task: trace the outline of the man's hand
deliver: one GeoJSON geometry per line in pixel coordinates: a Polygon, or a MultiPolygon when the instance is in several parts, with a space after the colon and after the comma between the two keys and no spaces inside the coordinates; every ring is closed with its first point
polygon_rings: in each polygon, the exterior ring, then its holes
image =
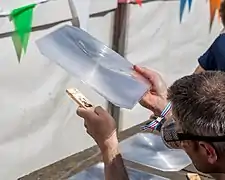
{"type": "Polygon", "coordinates": [[[151,84],[151,88],[144,96],[141,100],[140,103],[142,106],[152,111],[156,115],[160,115],[162,111],[166,106],[168,102],[167,99],[167,88],[166,84],[162,78],[158,73],[143,67],[134,66],[134,70],[148,81],[149,84],[151,84]]]}
{"type": "Polygon", "coordinates": [[[84,124],[87,130],[87,133],[95,140],[99,147],[102,152],[106,151],[108,148],[112,148],[108,146],[118,146],[118,142],[116,132],[116,127],[115,120],[109,115],[107,111],[106,111],[101,107],[97,107],[94,109],[90,109],[78,108],[77,113],[80,117],[84,118],[85,121],[84,124]]]}
{"type": "Polygon", "coordinates": [[[122,157],[119,152],[118,145],[118,141],[116,131],[116,126],[115,121],[104,109],[100,107],[96,107],[95,109],[90,109],[78,108],[77,113],[80,117],[84,118],[85,122],[84,124],[87,130],[87,133],[92,136],[98,145],[102,153],[104,165],[105,177],[106,180],[129,180],[129,179],[122,157]]]}

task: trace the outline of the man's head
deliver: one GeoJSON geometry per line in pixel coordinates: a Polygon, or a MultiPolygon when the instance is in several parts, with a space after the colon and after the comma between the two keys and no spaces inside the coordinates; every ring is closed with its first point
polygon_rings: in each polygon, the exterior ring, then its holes
{"type": "Polygon", "coordinates": [[[225,26],[225,0],[223,0],[221,4],[220,10],[220,14],[224,28],[225,26]]]}
{"type": "MultiPolygon", "coordinates": [[[[168,93],[168,98],[172,103],[172,108],[173,116],[177,123],[178,128],[181,129],[182,133],[189,134],[197,136],[209,136],[216,137],[225,135],[225,72],[209,72],[211,71],[199,74],[195,74],[188,76],[186,76],[178,80],[169,88],[168,93]]],[[[225,172],[225,142],[210,142],[195,140],[187,140],[181,142],[182,146],[192,160],[197,169],[203,172],[208,173],[218,173],[225,172]]]]}

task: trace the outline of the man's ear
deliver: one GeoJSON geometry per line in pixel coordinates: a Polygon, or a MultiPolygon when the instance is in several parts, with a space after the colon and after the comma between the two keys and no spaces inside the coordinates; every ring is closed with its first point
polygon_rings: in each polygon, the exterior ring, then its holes
{"type": "Polygon", "coordinates": [[[210,164],[214,164],[217,160],[218,159],[216,151],[214,147],[208,143],[200,141],[199,144],[199,149],[201,154],[202,152],[202,156],[203,154],[207,159],[207,160],[210,164]]]}

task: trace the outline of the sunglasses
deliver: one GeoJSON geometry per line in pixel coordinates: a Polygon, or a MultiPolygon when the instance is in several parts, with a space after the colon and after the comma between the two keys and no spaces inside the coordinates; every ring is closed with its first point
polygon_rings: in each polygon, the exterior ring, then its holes
{"type": "Polygon", "coordinates": [[[159,131],[161,134],[161,136],[166,146],[172,149],[180,149],[181,147],[181,141],[189,140],[196,141],[202,141],[210,143],[217,142],[225,142],[225,135],[221,136],[203,136],[195,135],[188,133],[180,133],[178,129],[177,130],[176,122],[173,118],[166,120],[165,121],[165,116],[168,114],[172,107],[171,102],[169,102],[159,117],[155,117],[155,120],[154,118],[149,122],[145,125],[141,127],[142,130],[146,130],[149,129],[159,131]]]}
{"type": "Polygon", "coordinates": [[[177,138],[175,139],[167,140],[167,142],[182,141],[188,140],[197,141],[213,142],[225,142],[225,135],[223,136],[202,136],[194,135],[187,133],[177,133],[177,138]]]}
{"type": "Polygon", "coordinates": [[[177,129],[176,123],[175,120],[171,119],[169,120],[167,120],[162,126],[160,130],[162,138],[167,147],[171,148],[172,149],[180,149],[181,147],[181,142],[186,140],[197,141],[202,141],[210,143],[210,144],[214,142],[225,142],[225,135],[221,136],[203,136],[195,135],[188,133],[180,133],[177,129]]]}

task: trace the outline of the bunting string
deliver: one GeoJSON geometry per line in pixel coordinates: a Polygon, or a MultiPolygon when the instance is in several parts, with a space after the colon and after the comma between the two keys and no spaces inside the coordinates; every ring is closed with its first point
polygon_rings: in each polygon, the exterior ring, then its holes
{"type": "MultiPolygon", "coordinates": [[[[219,11],[222,0],[208,0],[210,13],[210,30],[211,32],[212,25],[215,18],[216,12],[218,12],[218,18],[220,19],[219,11]]],[[[182,22],[182,20],[185,8],[187,3],[188,3],[189,11],[190,13],[192,5],[192,0],[180,0],[180,22],[182,22]]]]}
{"type": "MultiPolygon", "coordinates": [[[[0,8],[0,17],[6,17],[10,16],[11,12],[10,10],[4,10],[0,8]]],[[[54,0],[36,0],[38,1],[33,1],[35,2],[31,4],[35,4],[38,5],[49,2],[50,1],[56,1],[54,0]]],[[[25,5],[21,7],[27,6],[30,4],[26,5],[25,5]]]]}
{"type": "Polygon", "coordinates": [[[0,11],[0,17],[9,17],[9,20],[13,23],[15,30],[13,34],[12,35],[12,39],[16,53],[19,64],[20,62],[22,54],[22,53],[25,54],[27,49],[28,44],[31,30],[32,30],[33,12],[33,10],[37,5],[45,3],[52,0],[39,0],[35,2],[35,3],[23,6],[15,9],[11,11],[0,11]]]}
{"type": "MultiPolygon", "coordinates": [[[[15,30],[14,34],[12,36],[13,43],[15,48],[19,63],[20,61],[22,52],[26,53],[27,48],[31,30],[32,30],[33,12],[33,10],[37,5],[45,3],[51,1],[56,1],[54,0],[37,0],[32,4],[26,5],[15,9],[11,11],[3,11],[0,7],[0,17],[9,17],[10,21],[13,23],[15,30]]],[[[208,0],[209,6],[210,16],[210,20],[209,24],[210,30],[210,32],[217,12],[219,20],[220,18],[219,10],[221,5],[222,0],[208,0]]],[[[181,23],[183,21],[182,20],[185,8],[188,4],[188,9],[190,13],[193,4],[193,0],[180,0],[180,9],[179,18],[181,23]]],[[[141,6],[143,2],[143,0],[118,0],[118,3],[128,3],[135,2],[141,6]]]]}
{"type": "MultiPolygon", "coordinates": [[[[210,11],[210,30],[211,30],[213,22],[214,21],[216,12],[220,9],[220,7],[222,0],[207,0],[209,1],[210,11]]],[[[192,5],[193,4],[193,0],[180,0],[180,12],[179,16],[180,22],[182,22],[184,11],[187,4],[188,4],[188,9],[190,13],[192,5]]],[[[142,5],[142,1],[144,0],[118,0],[118,3],[128,3],[135,2],[140,5],[142,5]]],[[[220,20],[220,15],[219,18],[220,20]]],[[[219,13],[218,14],[219,16],[219,13]]]]}

